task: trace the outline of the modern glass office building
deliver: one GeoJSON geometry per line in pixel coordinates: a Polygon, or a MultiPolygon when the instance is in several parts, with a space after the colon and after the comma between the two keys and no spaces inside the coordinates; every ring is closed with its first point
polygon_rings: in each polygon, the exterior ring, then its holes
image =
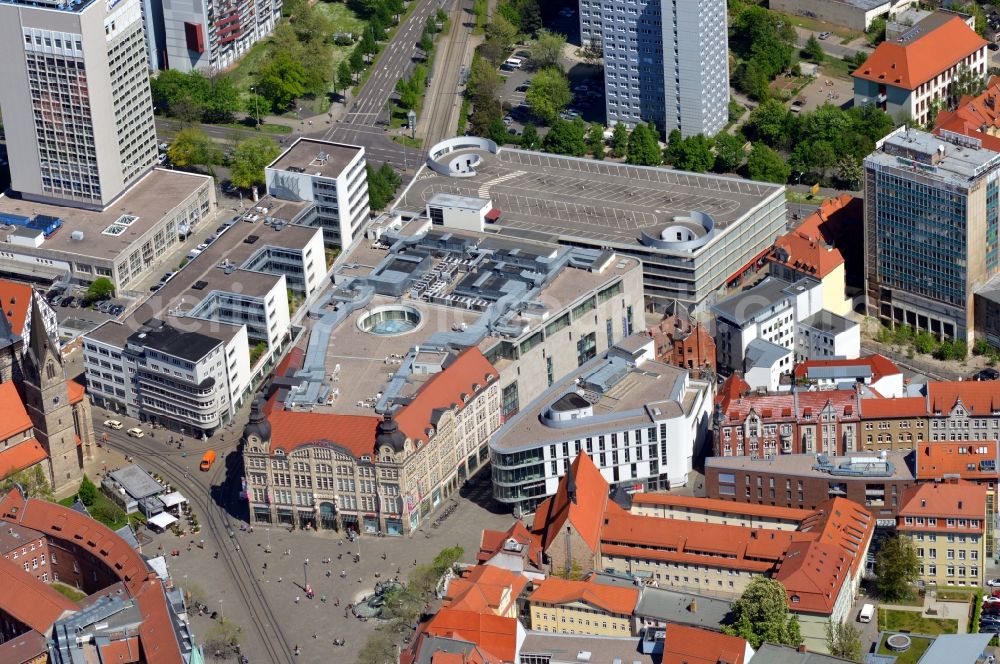
{"type": "Polygon", "coordinates": [[[885,139],[881,147],[865,159],[866,292],[868,311],[887,325],[905,324],[946,338],[961,339],[971,344],[974,325],[972,290],[997,272],[998,177],[1000,154],[983,148],[979,140],[944,131],[939,136],[911,129],[899,131],[885,139]]]}

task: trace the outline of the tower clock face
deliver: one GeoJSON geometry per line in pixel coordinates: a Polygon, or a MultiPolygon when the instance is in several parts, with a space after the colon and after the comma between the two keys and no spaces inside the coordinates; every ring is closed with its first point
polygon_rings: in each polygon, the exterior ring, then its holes
{"type": "Polygon", "coordinates": [[[260,444],[260,438],[256,435],[252,435],[248,436],[247,441],[249,445],[255,446],[260,444]]]}
{"type": "Polygon", "coordinates": [[[59,396],[54,396],[52,400],[52,401],[54,405],[58,405],[60,401],[60,400],[59,396]]]}

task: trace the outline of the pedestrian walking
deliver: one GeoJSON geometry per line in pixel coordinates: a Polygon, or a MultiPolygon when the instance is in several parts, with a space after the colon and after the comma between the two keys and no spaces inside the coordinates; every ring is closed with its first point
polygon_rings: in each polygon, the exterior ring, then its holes
{"type": "Polygon", "coordinates": [[[295,598],[295,603],[298,604],[300,602],[300,598],[301,597],[297,596],[295,598]]]}

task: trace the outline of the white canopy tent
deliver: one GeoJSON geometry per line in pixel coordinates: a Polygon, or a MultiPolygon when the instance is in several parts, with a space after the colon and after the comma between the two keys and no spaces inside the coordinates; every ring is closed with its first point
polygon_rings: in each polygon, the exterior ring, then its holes
{"type": "Polygon", "coordinates": [[[179,492],[175,491],[159,497],[166,508],[171,508],[181,504],[187,502],[186,498],[179,492]]]}
{"type": "Polygon", "coordinates": [[[172,524],[178,521],[177,518],[165,512],[162,512],[148,519],[148,524],[163,530],[170,526],[172,524]]]}

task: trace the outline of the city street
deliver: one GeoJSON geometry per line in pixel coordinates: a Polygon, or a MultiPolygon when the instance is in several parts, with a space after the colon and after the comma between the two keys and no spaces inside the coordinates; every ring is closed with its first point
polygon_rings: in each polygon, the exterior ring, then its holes
{"type": "MultiPolygon", "coordinates": [[[[830,35],[829,39],[821,40],[819,42],[824,52],[830,56],[840,59],[847,57],[853,57],[859,52],[870,54],[873,49],[866,44],[863,38],[857,39],[846,45],[841,44],[841,38],[836,35],[830,35]]],[[[810,36],[815,36],[818,38],[820,31],[809,30],[801,27],[795,26],[795,30],[798,38],[797,42],[800,47],[804,47],[810,36]]]]}

